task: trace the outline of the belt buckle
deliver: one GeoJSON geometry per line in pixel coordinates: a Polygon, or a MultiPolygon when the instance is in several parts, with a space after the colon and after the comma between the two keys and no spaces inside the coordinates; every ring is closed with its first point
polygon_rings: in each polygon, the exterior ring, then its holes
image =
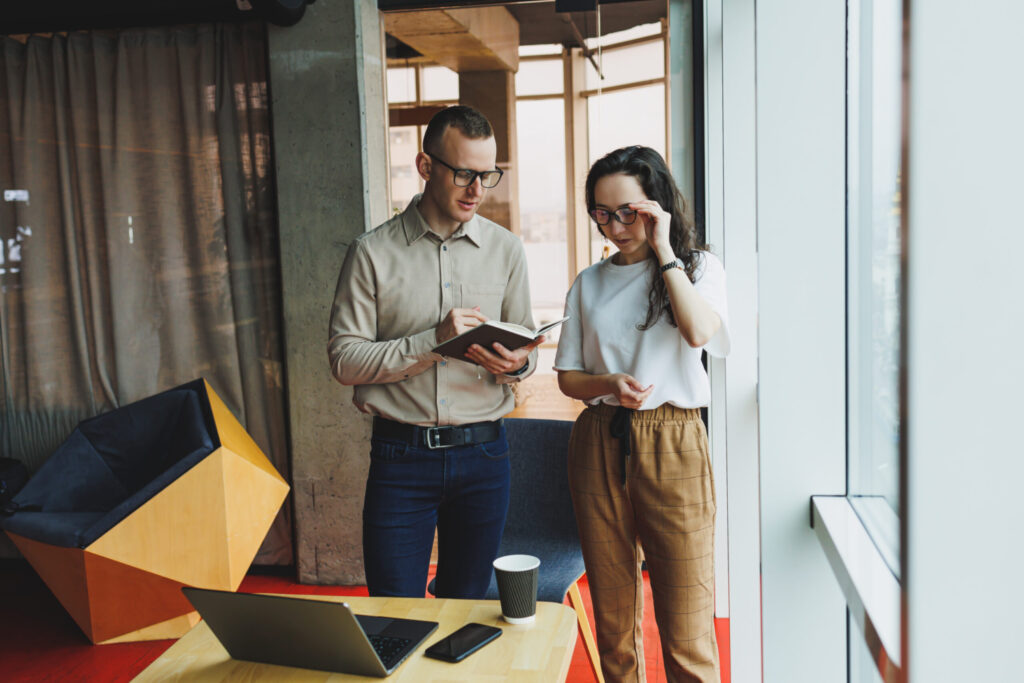
{"type": "Polygon", "coordinates": [[[427,448],[433,450],[439,449],[445,447],[441,439],[441,427],[431,427],[425,429],[425,439],[427,448]]]}

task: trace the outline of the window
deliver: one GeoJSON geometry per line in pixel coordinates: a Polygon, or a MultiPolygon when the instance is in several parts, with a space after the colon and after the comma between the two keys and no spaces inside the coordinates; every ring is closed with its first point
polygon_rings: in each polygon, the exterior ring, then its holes
{"type": "Polygon", "coordinates": [[[415,195],[422,191],[423,184],[415,165],[415,158],[419,151],[426,125],[436,108],[458,103],[459,82],[457,73],[446,67],[420,60],[393,60],[386,73],[387,95],[391,119],[389,131],[390,187],[390,208],[392,213],[398,213],[404,210],[415,195]]]}
{"type": "Polygon", "coordinates": [[[851,0],[849,5],[848,54],[847,206],[848,388],[848,490],[851,502],[890,567],[898,575],[899,539],[898,535],[900,406],[899,391],[901,237],[900,226],[900,125],[902,10],[899,0],[851,0]]]}
{"type": "MultiPolygon", "coordinates": [[[[660,24],[651,24],[601,37],[601,53],[594,52],[585,65],[585,89],[581,95],[587,98],[588,166],[607,153],[627,145],[643,145],[656,150],[667,159],[666,82],[665,72],[666,41],[660,24]]],[[[595,229],[590,230],[590,263],[598,262],[604,256],[604,241],[595,229]]],[[[597,47],[597,41],[589,41],[592,47],[597,47]]]]}
{"type": "Polygon", "coordinates": [[[901,0],[849,0],[847,18],[846,184],[847,404],[847,496],[814,498],[814,525],[846,599],[851,636],[848,640],[849,680],[854,683],[900,680],[901,641],[900,486],[901,419],[905,409],[901,396],[901,348],[905,338],[902,319],[903,238],[902,109],[903,10],[901,0]]]}
{"type": "MultiPolygon", "coordinates": [[[[519,196],[521,235],[529,266],[534,322],[539,325],[561,317],[570,279],[568,271],[565,138],[562,59],[559,55],[553,58],[522,58],[516,78],[516,105],[519,175],[519,196]]],[[[557,339],[557,328],[549,337],[550,347],[557,339]]],[[[548,369],[552,363],[542,362],[540,367],[548,369]]]]}

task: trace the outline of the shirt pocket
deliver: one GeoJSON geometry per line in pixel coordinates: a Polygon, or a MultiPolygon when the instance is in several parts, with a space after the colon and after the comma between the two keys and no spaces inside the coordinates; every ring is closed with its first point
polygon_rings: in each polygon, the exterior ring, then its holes
{"type": "Polygon", "coordinates": [[[481,312],[489,319],[498,321],[502,320],[502,306],[506,288],[504,284],[472,284],[468,283],[460,285],[459,293],[460,301],[456,302],[456,307],[463,308],[479,307],[481,312]]]}

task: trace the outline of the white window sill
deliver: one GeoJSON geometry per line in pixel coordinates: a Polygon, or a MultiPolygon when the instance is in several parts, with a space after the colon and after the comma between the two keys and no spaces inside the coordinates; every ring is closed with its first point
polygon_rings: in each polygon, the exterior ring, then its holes
{"type": "Polygon", "coordinates": [[[811,500],[811,522],[846,599],[851,616],[859,626],[883,680],[887,683],[896,683],[900,676],[900,584],[871,538],[846,496],[813,496],[811,500]]]}

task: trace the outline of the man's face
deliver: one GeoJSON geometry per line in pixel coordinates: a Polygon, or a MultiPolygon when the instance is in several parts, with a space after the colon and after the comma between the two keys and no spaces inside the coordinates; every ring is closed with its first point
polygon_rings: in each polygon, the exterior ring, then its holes
{"type": "MultiPolygon", "coordinates": [[[[426,180],[423,196],[434,205],[440,218],[458,224],[466,222],[474,216],[483,200],[487,190],[483,187],[479,176],[467,188],[455,185],[454,172],[443,164],[423,153],[418,165],[426,180]]],[[[493,137],[472,139],[467,137],[457,128],[449,127],[444,131],[438,150],[429,150],[453,168],[480,171],[494,170],[496,166],[496,144],[493,137]]]]}

